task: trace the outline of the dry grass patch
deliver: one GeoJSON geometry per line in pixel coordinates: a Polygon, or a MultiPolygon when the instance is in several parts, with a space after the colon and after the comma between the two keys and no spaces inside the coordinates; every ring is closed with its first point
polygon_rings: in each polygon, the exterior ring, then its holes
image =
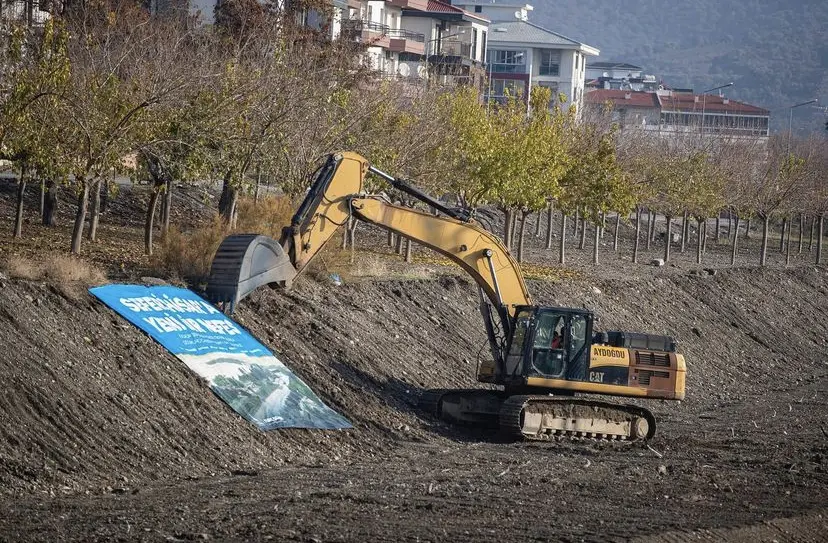
{"type": "Polygon", "coordinates": [[[293,206],[288,197],[265,197],[254,203],[252,199],[241,199],[238,204],[236,228],[229,229],[217,213],[208,224],[186,233],[173,227],[163,236],[157,246],[151,265],[157,275],[169,278],[182,278],[192,283],[202,282],[207,279],[214,256],[224,238],[231,233],[256,233],[279,239],[282,227],[289,224],[293,206]]]}
{"type": "Polygon", "coordinates": [[[42,263],[28,258],[17,256],[9,256],[3,264],[3,268],[8,276],[12,278],[28,280],[39,280],[43,278],[44,274],[44,267],[42,263]]]}
{"type": "Polygon", "coordinates": [[[69,255],[56,255],[42,261],[16,256],[9,257],[5,262],[3,267],[8,275],[13,278],[34,281],[46,281],[68,297],[76,300],[81,298],[85,293],[88,287],[101,285],[107,282],[107,276],[102,269],[78,257],[69,255]]]}
{"type": "Polygon", "coordinates": [[[213,258],[219,246],[229,232],[220,217],[216,215],[208,225],[194,230],[189,233],[183,233],[177,228],[171,227],[160,241],[156,253],[153,257],[152,266],[161,275],[168,277],[178,277],[197,282],[202,281],[208,277],[213,258]]]}
{"type": "Polygon", "coordinates": [[[51,258],[45,262],[43,267],[45,279],[56,286],[65,285],[74,285],[84,287],[101,285],[107,281],[106,275],[101,269],[90,263],[73,256],[65,255],[59,255],[51,258]]]}
{"type": "Polygon", "coordinates": [[[267,196],[255,202],[251,199],[241,199],[237,205],[237,222],[234,232],[263,234],[278,240],[281,236],[282,227],[289,225],[295,210],[290,198],[283,196],[267,196]]]}

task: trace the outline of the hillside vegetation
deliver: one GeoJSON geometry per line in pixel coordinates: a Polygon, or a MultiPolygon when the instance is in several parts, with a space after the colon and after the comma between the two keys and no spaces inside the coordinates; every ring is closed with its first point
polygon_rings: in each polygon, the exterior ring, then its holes
{"type": "MultiPolygon", "coordinates": [[[[733,98],[772,110],[772,126],[777,130],[787,130],[788,107],[817,97],[823,105],[828,101],[828,45],[825,40],[828,23],[828,3],[817,0],[784,1],[774,0],[719,1],[705,0],[689,3],[669,3],[652,0],[617,2],[606,0],[545,0],[533,3],[531,21],[599,48],[601,60],[629,62],[641,66],[674,87],[692,87],[699,91],[732,81],[736,84],[727,92],[733,98]]],[[[794,110],[794,129],[802,132],[820,130],[824,127],[824,114],[809,106],[794,110]]]]}

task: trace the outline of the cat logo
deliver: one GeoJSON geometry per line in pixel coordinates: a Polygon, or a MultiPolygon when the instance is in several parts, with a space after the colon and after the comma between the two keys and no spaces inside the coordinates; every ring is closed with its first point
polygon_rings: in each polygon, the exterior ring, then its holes
{"type": "Polygon", "coordinates": [[[604,373],[602,372],[591,371],[590,373],[589,371],[589,381],[598,383],[602,383],[604,380],[604,373]]]}

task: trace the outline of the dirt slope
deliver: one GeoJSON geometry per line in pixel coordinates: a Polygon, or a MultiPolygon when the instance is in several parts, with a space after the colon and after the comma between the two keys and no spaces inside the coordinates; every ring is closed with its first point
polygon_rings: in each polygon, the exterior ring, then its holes
{"type": "Polygon", "coordinates": [[[4,386],[0,401],[0,486],[10,499],[0,530],[8,539],[192,538],[205,534],[222,539],[341,540],[460,539],[600,539],[659,533],[663,530],[725,528],[816,511],[828,503],[828,444],[825,425],[828,366],[828,272],[808,267],[790,271],[739,269],[702,277],[671,267],[628,276],[589,274],[554,284],[532,281],[530,289],[540,303],[590,306],[597,314],[599,327],[675,334],[689,363],[688,398],[685,402],[649,402],[660,421],[659,433],[649,448],[595,444],[504,444],[451,428],[415,413],[412,400],[422,387],[472,386],[476,354],[485,347],[474,286],[463,277],[397,281],[364,281],[337,286],[307,278],[290,293],[260,291],[243,304],[237,318],[277,353],[328,403],[346,415],[357,428],[344,432],[286,431],[262,434],[229,410],[180,363],[92,298],[71,299],[42,284],[4,280],[0,289],[0,335],[8,348],[0,357],[4,386]],[[554,523],[527,522],[522,510],[554,513],[554,523]],[[280,524],[271,524],[274,507],[279,511],[280,524]],[[42,502],[43,492],[59,496],[42,502]]]}

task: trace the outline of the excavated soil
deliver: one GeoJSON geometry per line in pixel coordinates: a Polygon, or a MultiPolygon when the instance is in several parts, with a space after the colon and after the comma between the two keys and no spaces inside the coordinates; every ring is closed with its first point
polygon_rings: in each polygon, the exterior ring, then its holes
{"type": "MultiPolygon", "coordinates": [[[[677,255],[671,267],[633,266],[624,252],[598,267],[587,266],[589,256],[572,251],[574,273],[557,280],[529,280],[536,303],[591,308],[600,328],[673,334],[688,362],[687,398],[684,402],[644,401],[660,421],[657,436],[647,444],[584,442],[513,443],[482,432],[449,426],[416,411],[416,397],[423,388],[473,387],[478,354],[487,354],[474,285],[455,270],[432,263],[415,266],[420,277],[354,278],[337,287],[320,273],[301,278],[291,292],[259,291],[241,305],[236,318],[275,352],[330,405],[350,419],[353,431],[292,430],[261,433],[230,410],[180,362],[94,299],[42,283],[0,278],[0,376],[0,541],[222,540],[323,541],[619,541],[639,538],[643,541],[825,541],[828,515],[828,269],[807,264],[804,254],[793,269],[775,267],[726,269],[727,249],[709,251],[715,274],[697,273],[690,255],[677,255]]],[[[535,241],[529,259],[542,263],[551,259],[535,241]]]]}

